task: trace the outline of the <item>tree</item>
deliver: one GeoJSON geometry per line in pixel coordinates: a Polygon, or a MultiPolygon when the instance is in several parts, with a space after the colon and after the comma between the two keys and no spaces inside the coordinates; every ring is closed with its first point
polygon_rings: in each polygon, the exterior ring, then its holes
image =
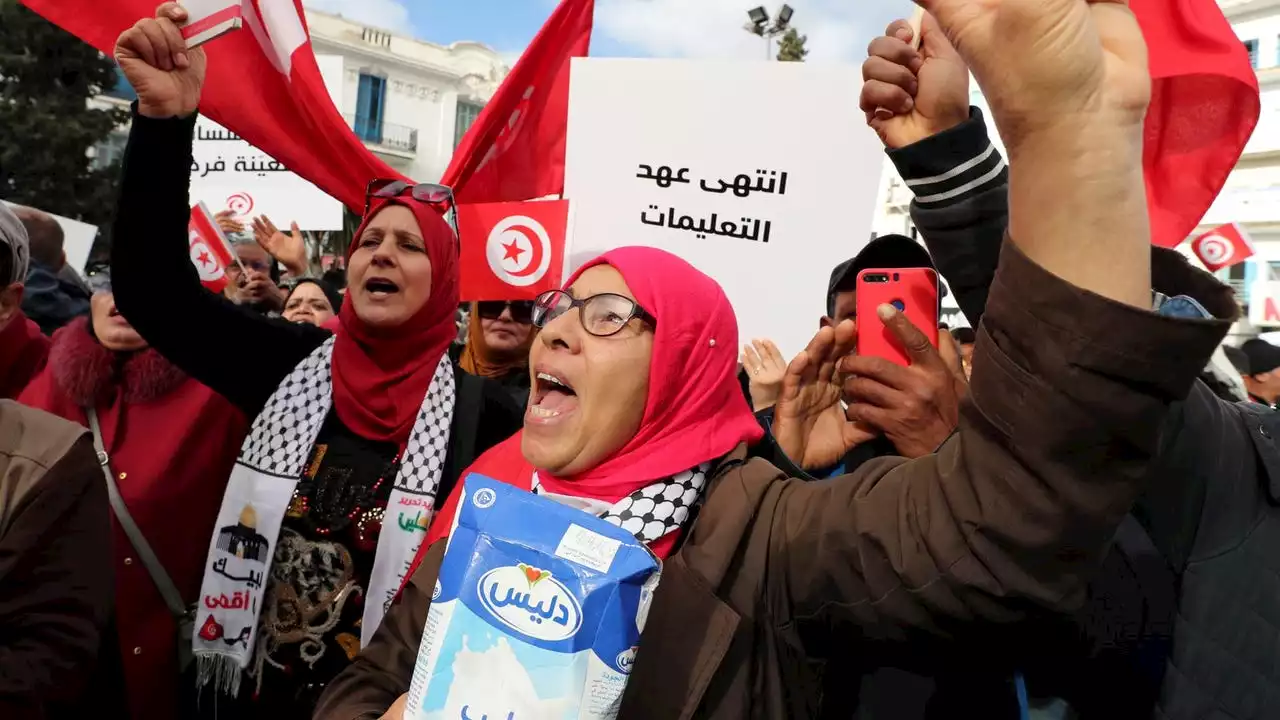
{"type": "Polygon", "coordinates": [[[801,35],[794,27],[788,29],[778,42],[778,49],[777,60],[785,62],[803,62],[809,51],[806,49],[807,36],[801,35]]]}
{"type": "Polygon", "coordinates": [[[117,165],[94,169],[90,150],[129,117],[124,109],[90,110],[88,100],[117,85],[115,62],[13,0],[0,0],[0,100],[0,198],[101,226],[110,221],[116,202],[117,165]]]}

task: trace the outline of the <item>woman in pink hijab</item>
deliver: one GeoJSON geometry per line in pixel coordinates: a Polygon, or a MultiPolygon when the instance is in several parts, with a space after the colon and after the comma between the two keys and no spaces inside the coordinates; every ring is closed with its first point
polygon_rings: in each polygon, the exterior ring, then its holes
{"type": "MultiPolygon", "coordinates": [[[[964,411],[958,432],[934,454],[914,460],[886,458],[864,464],[852,474],[820,483],[793,479],[746,449],[761,433],[736,380],[737,321],[723,290],[709,277],[661,249],[617,248],[585,265],[563,288],[540,296],[533,319],[540,332],[531,352],[532,393],[521,433],[486,452],[469,469],[601,517],[635,534],[664,564],[617,713],[620,718],[814,718],[823,705],[842,706],[857,683],[823,685],[828,657],[872,653],[868,638],[900,643],[916,637],[991,637],[991,624],[1015,622],[1031,607],[1064,608],[1113,531],[1109,507],[1133,498],[1124,483],[1097,482],[1098,473],[1128,476],[1138,459],[1111,454],[1102,462],[1087,449],[1108,446],[1094,418],[1079,416],[1075,394],[1042,389],[1061,385],[1023,369],[964,411]],[[1010,435],[1012,427],[1045,426],[1044,413],[1054,418],[1053,433],[1010,435]],[[1063,448],[1078,445],[1090,460],[1061,464],[1063,448]],[[1039,405],[1022,401],[1031,387],[1042,388],[1039,405]]],[[[329,686],[315,714],[318,719],[400,718],[460,491],[457,487],[435,518],[408,580],[369,646],[329,686]]],[[[868,436],[841,409],[843,366],[865,367],[869,358],[848,358],[857,336],[851,320],[820,332],[788,370],[775,417],[774,433],[791,432],[809,452],[841,454],[868,436]]],[[[1026,357],[1008,338],[1051,344],[1009,310],[1018,304],[995,292],[994,333],[979,343],[975,364],[981,374],[985,354],[1026,357]]],[[[937,353],[903,315],[886,305],[879,316],[921,362],[937,361],[937,353]]],[[[1019,256],[1005,274],[1040,288],[1062,283],[1019,256]]],[[[524,681],[499,675],[466,678],[466,687],[484,688],[524,681]]],[[[498,718],[535,716],[533,708],[509,708],[498,718]]],[[[494,620],[492,632],[520,635],[494,620]]]]}

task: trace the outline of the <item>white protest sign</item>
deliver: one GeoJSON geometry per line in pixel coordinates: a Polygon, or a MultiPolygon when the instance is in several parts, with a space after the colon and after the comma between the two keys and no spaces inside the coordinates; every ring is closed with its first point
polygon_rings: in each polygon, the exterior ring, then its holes
{"type": "MultiPolygon", "coordinates": [[[[50,213],[48,214],[58,222],[64,234],[63,249],[67,264],[76,270],[79,274],[84,275],[85,267],[98,231],[98,226],[93,225],[50,213]]],[[[16,203],[4,202],[10,207],[19,207],[16,203]]]]}
{"type": "Polygon", "coordinates": [[[215,213],[227,209],[234,211],[241,222],[247,223],[250,217],[265,214],[279,227],[288,227],[290,222],[297,222],[303,230],[342,230],[343,218],[341,203],[220,125],[201,115],[197,121],[193,150],[190,196],[192,204],[203,202],[215,213]]]}
{"type": "Polygon", "coordinates": [[[759,337],[772,338],[788,358],[801,351],[814,334],[825,310],[826,284],[831,268],[855,255],[869,240],[884,154],[857,104],[862,79],[857,68],[836,65],[575,58],[572,67],[568,124],[565,197],[573,201],[576,215],[569,248],[571,269],[615,246],[640,245],[670,250],[717,280],[728,296],[738,317],[740,342],[759,337]]]}
{"type": "Polygon", "coordinates": [[[1280,326],[1280,281],[1274,280],[1260,280],[1254,282],[1251,288],[1249,306],[1249,323],[1257,327],[1273,327],[1280,326]]]}

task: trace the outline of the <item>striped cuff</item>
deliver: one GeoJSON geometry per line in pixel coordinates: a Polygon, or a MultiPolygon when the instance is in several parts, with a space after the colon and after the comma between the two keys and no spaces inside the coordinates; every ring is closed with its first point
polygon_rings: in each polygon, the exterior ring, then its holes
{"type": "Polygon", "coordinates": [[[905,183],[915,193],[917,205],[936,206],[958,203],[993,186],[1007,182],[1007,164],[999,151],[989,139],[981,111],[975,107],[970,107],[970,119],[953,128],[903,148],[888,153],[905,183]]]}

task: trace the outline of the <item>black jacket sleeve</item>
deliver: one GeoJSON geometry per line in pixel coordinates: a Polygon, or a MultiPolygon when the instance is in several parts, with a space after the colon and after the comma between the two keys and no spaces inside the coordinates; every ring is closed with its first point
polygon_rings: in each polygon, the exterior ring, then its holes
{"type": "Polygon", "coordinates": [[[978,327],[997,266],[1008,219],[1008,168],[999,151],[989,139],[981,111],[972,107],[970,119],[951,129],[888,154],[905,182],[915,195],[911,205],[911,217],[920,232],[938,270],[956,296],[957,303],[973,327],[978,327]]]}
{"type": "Polygon", "coordinates": [[[188,192],[195,118],[152,119],[138,115],[135,107],[124,161],[111,256],[112,285],[118,309],[149,344],[185,372],[236,404],[249,418],[257,415],[285,375],[329,336],[327,330],[265,317],[206,290],[189,258],[187,236],[190,209],[188,192]]]}

